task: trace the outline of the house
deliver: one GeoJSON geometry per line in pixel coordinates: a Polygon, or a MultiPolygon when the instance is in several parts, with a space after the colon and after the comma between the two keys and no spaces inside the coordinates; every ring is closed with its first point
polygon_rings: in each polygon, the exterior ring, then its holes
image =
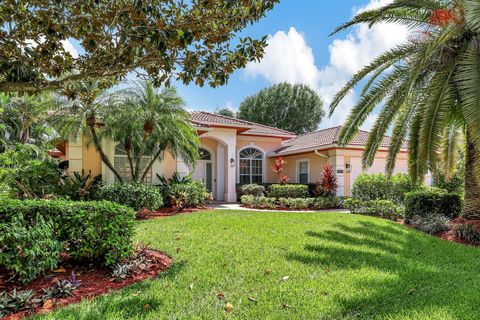
{"type": "MultiPolygon", "coordinates": [[[[298,136],[291,132],[272,127],[207,112],[192,112],[191,121],[197,131],[201,141],[200,156],[193,170],[194,179],[202,181],[218,201],[234,202],[237,198],[236,191],[238,184],[253,183],[274,183],[278,177],[272,170],[275,157],[283,156],[287,163],[285,173],[289,178],[291,183],[313,183],[320,179],[323,167],[328,163],[334,165],[338,183],[337,195],[349,195],[354,180],[362,171],[361,158],[369,132],[360,131],[350,144],[342,147],[337,142],[341,126],[316,131],[298,136]]],[[[93,175],[102,174],[103,180],[109,184],[115,181],[114,174],[103,164],[94,147],[87,147],[88,137],[71,137],[65,147],[65,159],[69,159],[69,171],[91,171],[93,175]]],[[[157,175],[169,177],[178,172],[181,176],[193,171],[180,159],[175,159],[167,152],[162,159],[156,162],[146,180],[154,184],[159,182],[157,175]]],[[[129,168],[122,145],[111,141],[103,141],[104,149],[118,171],[123,175],[128,176],[129,168]]],[[[390,138],[385,136],[368,173],[384,172],[390,138]]],[[[397,158],[395,172],[407,173],[407,148],[404,144],[397,158]]]]}

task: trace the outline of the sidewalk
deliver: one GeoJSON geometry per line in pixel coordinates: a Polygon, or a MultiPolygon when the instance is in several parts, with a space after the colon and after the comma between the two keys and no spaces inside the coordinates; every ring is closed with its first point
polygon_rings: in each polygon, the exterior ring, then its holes
{"type": "Polygon", "coordinates": [[[332,212],[349,213],[350,211],[345,209],[341,209],[319,210],[291,210],[259,209],[255,209],[243,207],[240,204],[236,203],[213,203],[207,206],[207,207],[212,209],[219,210],[238,210],[247,211],[270,212],[290,212],[295,213],[295,212],[299,213],[304,212],[332,212]]]}

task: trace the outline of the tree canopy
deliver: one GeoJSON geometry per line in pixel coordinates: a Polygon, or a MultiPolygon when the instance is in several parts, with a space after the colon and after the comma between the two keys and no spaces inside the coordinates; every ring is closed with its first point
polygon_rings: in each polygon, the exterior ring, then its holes
{"type": "Polygon", "coordinates": [[[336,29],[335,33],[358,23],[366,23],[371,26],[383,22],[394,22],[408,26],[412,31],[408,42],[387,51],[357,73],[336,96],[330,106],[330,113],[334,112],[339,103],[350,90],[366,79],[358,102],[353,108],[339,136],[339,143],[347,143],[353,138],[360,127],[378,105],[382,109],[368,138],[363,158],[364,167],[370,167],[386,132],[391,128],[393,133],[387,160],[387,174],[395,169],[395,160],[404,142],[408,139],[409,149],[409,172],[415,178],[422,178],[428,170],[437,172],[441,164],[445,173],[450,176],[456,166],[455,160],[458,153],[459,135],[466,134],[465,193],[464,217],[480,217],[480,44],[480,2],[476,0],[395,0],[390,4],[360,13],[350,21],[336,29]]]}
{"type": "Polygon", "coordinates": [[[219,108],[214,112],[217,114],[233,118],[237,117],[236,116],[236,114],[232,109],[228,108],[219,108]]]}
{"type": "Polygon", "coordinates": [[[193,81],[200,86],[206,83],[214,87],[225,84],[229,76],[234,70],[245,66],[247,62],[259,59],[263,54],[267,39],[254,39],[247,37],[237,39],[238,33],[248,25],[259,21],[279,0],[244,0],[240,1],[218,0],[194,0],[190,1],[172,0],[140,0],[102,1],[93,0],[69,1],[35,0],[23,1],[2,1],[0,12],[0,92],[26,92],[65,87],[75,81],[84,79],[113,78],[120,79],[133,70],[148,75],[157,86],[172,79],[179,80],[187,84],[193,81]],[[80,47],[78,58],[64,48],[65,41],[70,41],[80,47]]]}
{"type": "Polygon", "coordinates": [[[295,133],[300,134],[316,130],[324,115],[323,104],[317,93],[306,85],[298,84],[281,83],[262,90],[256,94],[247,98],[241,103],[237,117],[246,120],[287,130],[295,133]]]}

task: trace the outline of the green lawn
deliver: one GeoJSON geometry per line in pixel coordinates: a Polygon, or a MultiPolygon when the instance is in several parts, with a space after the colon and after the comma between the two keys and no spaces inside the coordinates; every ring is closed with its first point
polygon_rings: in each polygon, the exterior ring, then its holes
{"type": "Polygon", "coordinates": [[[118,292],[60,310],[44,317],[51,319],[295,319],[478,319],[480,315],[480,250],[444,241],[388,221],[375,218],[337,213],[287,213],[212,211],[147,221],[138,223],[137,239],[169,254],[174,258],[174,266],[156,279],[137,284],[118,292]],[[222,293],[234,309],[230,313],[225,311],[225,301],[218,298],[222,293]]]}

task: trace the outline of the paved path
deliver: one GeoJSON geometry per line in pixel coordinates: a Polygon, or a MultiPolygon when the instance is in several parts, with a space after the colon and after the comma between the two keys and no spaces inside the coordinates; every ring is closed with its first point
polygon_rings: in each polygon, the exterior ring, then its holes
{"type": "Polygon", "coordinates": [[[231,210],[257,211],[262,212],[334,212],[349,213],[349,210],[341,209],[319,210],[287,210],[255,209],[243,207],[240,204],[236,203],[213,203],[207,206],[212,209],[231,210]]]}

